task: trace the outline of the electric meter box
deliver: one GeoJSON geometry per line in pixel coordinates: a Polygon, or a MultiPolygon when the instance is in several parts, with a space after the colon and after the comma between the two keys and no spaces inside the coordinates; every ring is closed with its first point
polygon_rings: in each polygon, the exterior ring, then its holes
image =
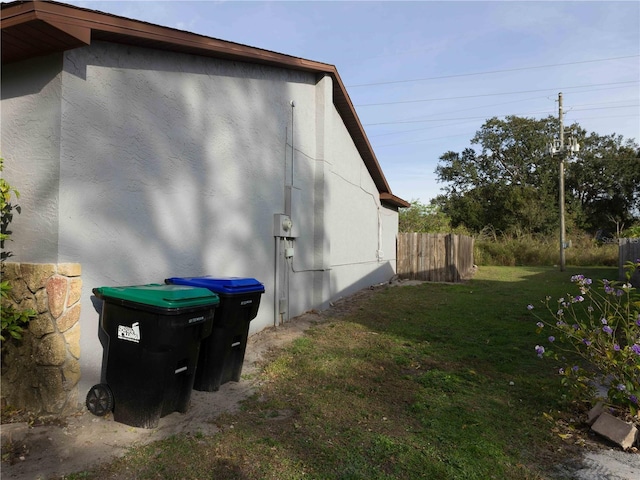
{"type": "Polygon", "coordinates": [[[293,224],[290,217],[284,214],[274,214],[274,237],[282,237],[291,238],[293,235],[293,224]]]}

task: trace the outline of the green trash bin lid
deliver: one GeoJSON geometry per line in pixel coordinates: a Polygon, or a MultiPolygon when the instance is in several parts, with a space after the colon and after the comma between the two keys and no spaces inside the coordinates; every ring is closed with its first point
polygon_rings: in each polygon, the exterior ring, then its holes
{"type": "Polygon", "coordinates": [[[166,309],[177,309],[204,306],[212,306],[220,304],[218,295],[205,288],[201,288],[176,285],[152,284],[146,285],[114,287],[104,287],[94,288],[93,291],[96,296],[103,299],[117,299],[144,305],[166,309]]]}

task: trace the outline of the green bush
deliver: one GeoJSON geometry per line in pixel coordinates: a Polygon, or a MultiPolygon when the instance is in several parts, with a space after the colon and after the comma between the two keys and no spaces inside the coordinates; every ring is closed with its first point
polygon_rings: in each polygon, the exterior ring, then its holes
{"type": "MultiPolygon", "coordinates": [[[[591,279],[583,275],[574,275],[571,279],[580,292],[576,295],[567,294],[555,302],[548,296],[543,302],[543,313],[537,314],[534,305],[527,306],[538,320],[537,332],[547,334],[547,341],[535,346],[535,350],[540,358],[550,357],[562,363],[558,371],[562,378],[562,383],[569,388],[577,400],[583,400],[598,383],[605,383],[608,388],[607,397],[609,404],[636,416],[640,405],[640,296],[628,281],[624,283],[601,280],[601,292],[593,287],[591,279]],[[580,357],[582,362],[571,360],[575,356],[580,357]]],[[[640,259],[628,264],[627,281],[640,265],[640,259]]]]}
{"type": "MultiPolygon", "coordinates": [[[[31,318],[35,317],[36,313],[33,309],[19,310],[10,300],[10,294],[12,287],[8,281],[2,281],[0,284],[1,289],[0,296],[0,320],[1,326],[0,339],[3,343],[10,338],[21,339],[23,330],[31,318]]],[[[12,203],[12,196],[19,198],[19,192],[14,188],[2,177],[0,177],[0,210],[1,216],[0,227],[0,248],[2,249],[0,262],[2,262],[12,254],[5,250],[5,241],[9,240],[11,232],[8,228],[13,218],[13,211],[20,213],[20,207],[12,203]]],[[[4,171],[3,170],[4,159],[0,158],[0,172],[4,171]]],[[[4,275],[4,269],[0,267],[0,272],[4,275]]]]}
{"type": "Polygon", "coordinates": [[[20,310],[14,307],[9,301],[9,294],[12,288],[8,281],[1,281],[0,286],[1,309],[0,318],[1,324],[0,341],[4,342],[9,338],[21,339],[24,328],[28,323],[37,313],[32,309],[20,310]]]}
{"type": "Polygon", "coordinates": [[[622,236],[625,238],[640,238],[640,225],[635,225],[624,231],[622,236]]]}

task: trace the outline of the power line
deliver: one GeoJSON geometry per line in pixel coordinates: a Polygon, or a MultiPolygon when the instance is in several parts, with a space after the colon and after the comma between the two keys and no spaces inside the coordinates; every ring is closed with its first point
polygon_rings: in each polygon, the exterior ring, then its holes
{"type": "Polygon", "coordinates": [[[525,67],[488,71],[432,77],[420,78],[416,79],[400,80],[351,85],[347,85],[347,88],[356,88],[370,86],[374,86],[425,81],[443,79],[482,75],[520,71],[526,70],[548,68],[571,65],[608,61],[640,57],[640,55],[631,55],[627,56],[613,57],[602,59],[588,60],[564,63],[525,67]]]}
{"type": "Polygon", "coordinates": [[[433,137],[425,139],[406,141],[408,142],[401,142],[389,144],[377,145],[374,147],[375,149],[392,146],[396,146],[409,144],[426,142],[431,141],[439,140],[464,136],[467,137],[475,135],[475,131],[474,133],[466,133],[446,136],[438,137],[433,137]]]}
{"type": "MultiPolygon", "coordinates": [[[[640,105],[624,105],[622,106],[614,106],[602,107],[580,108],[571,108],[566,112],[564,113],[569,113],[574,111],[595,110],[607,109],[622,108],[639,108],[640,106],[640,105]]],[[[594,104],[585,104],[588,105],[596,105],[594,104]]]]}
{"type": "MultiPolygon", "coordinates": [[[[449,114],[474,110],[492,108],[498,106],[524,102],[530,100],[534,100],[540,98],[547,98],[545,97],[530,97],[523,99],[515,100],[487,105],[483,105],[457,110],[449,111],[445,114],[449,114]]],[[[571,107],[570,111],[576,110],[576,107],[581,107],[597,105],[610,105],[613,103],[619,103],[624,102],[629,103],[636,100],[635,98],[633,99],[612,101],[587,104],[578,104],[571,107]]],[[[392,135],[398,132],[392,132],[390,133],[372,135],[372,137],[377,136],[392,135]]],[[[444,114],[443,112],[439,112],[428,116],[433,117],[444,114]]],[[[424,117],[420,118],[414,118],[406,119],[411,120],[415,119],[420,120],[424,120],[424,117]]],[[[437,128],[446,125],[440,125],[435,127],[429,127],[426,129],[437,128]]],[[[411,131],[425,130],[423,129],[415,129],[411,131]]],[[[612,87],[616,89],[621,87],[612,87]]],[[[598,91],[604,89],[597,89],[598,91]]],[[[619,106],[614,108],[620,108],[619,106]]]]}
{"type": "MultiPolygon", "coordinates": [[[[424,119],[420,120],[406,120],[363,124],[363,126],[390,125],[395,124],[422,123],[426,122],[449,121],[480,119],[485,119],[488,117],[486,116],[471,117],[449,118],[424,119]]],[[[632,108],[630,107],[638,108],[640,105],[626,105],[624,106],[601,107],[574,109],[571,111],[578,111],[604,109],[625,108],[632,108]]],[[[518,116],[533,115],[551,113],[546,110],[544,111],[532,112],[521,114],[516,114],[494,115],[495,117],[518,116]]]]}
{"type": "MultiPolygon", "coordinates": [[[[469,108],[460,109],[447,112],[449,114],[474,110],[482,109],[491,108],[498,106],[524,102],[530,100],[534,100],[540,98],[547,98],[545,97],[531,97],[527,98],[515,100],[506,102],[496,103],[488,105],[482,105],[469,108]]],[[[573,105],[572,109],[576,107],[596,105],[608,105],[606,104],[625,102],[635,101],[637,99],[631,99],[629,100],[621,100],[613,102],[602,102],[595,104],[583,104],[573,105]]],[[[443,114],[443,112],[439,112],[429,116],[432,117],[443,114]]],[[[596,89],[599,91],[604,89],[596,89]]],[[[621,88],[619,87],[611,87],[614,88],[621,88]]]]}
{"type": "Polygon", "coordinates": [[[388,102],[361,104],[356,104],[355,107],[362,107],[377,106],[401,104],[418,103],[424,102],[439,101],[485,97],[494,96],[512,95],[517,94],[551,91],[555,91],[565,89],[573,89],[600,86],[631,84],[638,84],[640,81],[634,81],[616,82],[608,83],[594,84],[577,86],[559,87],[551,88],[520,91],[471,95],[425,99],[388,102]]]}
{"type": "MultiPolygon", "coordinates": [[[[419,143],[458,137],[463,136],[471,137],[478,132],[470,132],[468,133],[458,134],[446,136],[424,138],[417,140],[409,140],[409,141],[378,145],[374,143],[374,149],[376,149],[393,146],[399,146],[408,144],[419,143]]],[[[446,127],[453,127],[473,122],[469,122],[441,125],[424,129],[420,129],[406,130],[378,135],[371,135],[370,138],[387,135],[402,134],[420,132],[433,128],[446,127]]],[[[638,114],[634,114],[630,115],[601,116],[593,117],[584,117],[573,119],[572,122],[595,119],[601,120],[602,119],[617,118],[638,117],[638,114]]],[[[500,117],[505,117],[509,115],[497,116],[500,117]]]]}
{"type": "MultiPolygon", "coordinates": [[[[474,118],[473,120],[457,123],[453,123],[408,130],[404,130],[377,134],[367,135],[371,138],[378,138],[383,136],[409,134],[409,133],[422,132],[436,128],[451,127],[455,127],[466,124],[473,123],[478,118],[474,118]]],[[[576,122],[586,120],[620,118],[638,117],[640,114],[631,114],[629,115],[618,115],[575,118],[571,121],[576,122]]],[[[439,139],[448,138],[450,137],[437,137],[420,140],[415,140],[390,144],[374,145],[375,148],[398,145],[402,145],[406,143],[414,143],[439,139]]],[[[473,136],[476,132],[449,136],[452,137],[466,135],[473,136]]]]}

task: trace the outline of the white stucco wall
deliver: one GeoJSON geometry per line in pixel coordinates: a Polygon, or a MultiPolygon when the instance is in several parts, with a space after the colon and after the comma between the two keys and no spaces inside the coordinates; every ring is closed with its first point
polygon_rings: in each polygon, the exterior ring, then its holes
{"type": "Polygon", "coordinates": [[[30,262],[57,262],[58,251],[59,181],[61,98],[62,83],[61,78],[62,56],[58,54],[2,67],[0,149],[0,154],[5,160],[4,178],[20,192],[21,196],[17,202],[21,209],[21,214],[15,214],[11,227],[15,241],[6,242],[5,248],[17,258],[28,258],[30,262]]]}
{"type": "Polygon", "coordinates": [[[395,272],[395,239],[397,227],[389,232],[384,227],[393,227],[393,221],[387,220],[388,216],[395,217],[397,223],[397,213],[382,206],[379,199],[379,193],[337,111],[333,108],[331,121],[330,146],[331,169],[328,180],[331,190],[328,196],[330,219],[328,226],[328,233],[331,240],[331,288],[333,297],[347,295],[366,286],[389,279],[395,272]],[[383,254],[382,262],[378,258],[379,249],[383,254]],[[388,253],[384,256],[385,247],[388,253]]]}
{"type": "Polygon", "coordinates": [[[8,178],[21,190],[24,213],[14,222],[15,261],[79,262],[83,268],[81,397],[99,379],[102,351],[98,338],[99,315],[92,302],[92,287],[160,282],[171,276],[210,275],[254,277],[266,284],[258,316],[251,324],[252,333],[274,324],[280,296],[286,297],[289,318],[369,285],[389,279],[395,268],[396,211],[380,206],[378,193],[331,99],[331,78],[316,80],[315,75],[281,69],[95,42],[90,46],[44,59],[3,67],[2,144],[8,178]],[[273,236],[274,213],[285,213],[285,196],[287,184],[297,191],[292,215],[299,235],[286,245],[294,248],[294,257],[286,261],[277,249],[285,245],[273,236]],[[381,244],[385,257],[381,262],[376,256],[381,244]],[[29,89],[19,87],[27,78],[29,89]]]}

